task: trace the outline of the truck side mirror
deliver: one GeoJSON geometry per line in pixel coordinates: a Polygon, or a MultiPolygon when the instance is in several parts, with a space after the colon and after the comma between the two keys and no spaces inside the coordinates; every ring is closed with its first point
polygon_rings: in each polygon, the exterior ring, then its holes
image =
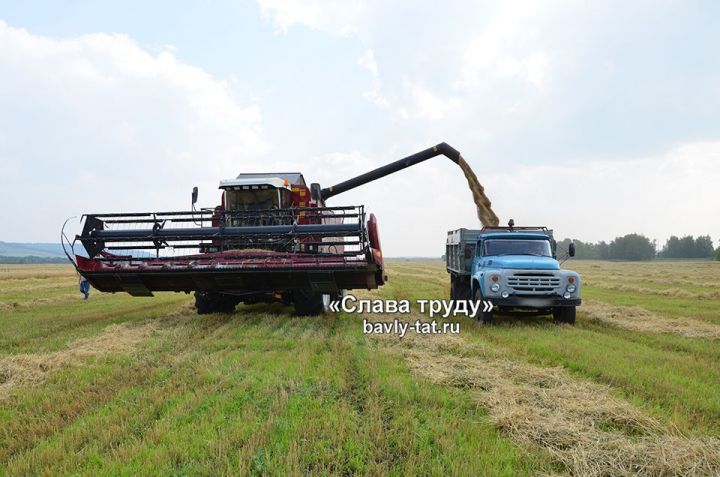
{"type": "Polygon", "coordinates": [[[570,257],[574,257],[575,255],[576,250],[575,249],[575,245],[572,241],[569,245],[568,252],[570,257]]]}
{"type": "Polygon", "coordinates": [[[192,190],[192,194],[191,199],[192,205],[196,204],[198,197],[198,189],[196,185],[192,190]]]}

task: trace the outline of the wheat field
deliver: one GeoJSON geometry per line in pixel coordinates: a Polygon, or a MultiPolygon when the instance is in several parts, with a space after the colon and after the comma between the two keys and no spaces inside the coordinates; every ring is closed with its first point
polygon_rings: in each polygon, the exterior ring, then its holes
{"type": "MultiPolygon", "coordinates": [[[[90,300],[82,301],[71,266],[0,265],[0,475],[584,475],[720,475],[720,262],[662,262],[640,263],[570,261],[565,265],[582,273],[583,301],[576,326],[556,325],[549,317],[499,317],[492,327],[458,316],[459,335],[365,335],[361,320],[390,321],[398,315],[329,314],[313,318],[293,317],[291,308],[278,305],[239,306],[234,314],[195,315],[190,294],[159,294],[151,299],[92,292],[90,300]]],[[[388,263],[389,283],[380,290],[357,292],[361,298],[428,299],[449,297],[449,279],[440,261],[394,260],[388,263]]],[[[429,320],[415,310],[405,320],[429,320]]]]}

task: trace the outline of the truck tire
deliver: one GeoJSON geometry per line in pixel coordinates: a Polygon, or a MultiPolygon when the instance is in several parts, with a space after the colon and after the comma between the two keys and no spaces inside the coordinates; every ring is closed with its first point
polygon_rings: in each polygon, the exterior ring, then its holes
{"type": "MultiPolygon", "coordinates": [[[[484,312],[481,305],[480,305],[477,312],[475,316],[476,319],[484,324],[489,325],[493,323],[493,311],[488,312],[484,312]]],[[[475,290],[474,299],[475,303],[480,303],[484,300],[481,293],[479,287],[475,290]]]]}
{"type": "Polygon", "coordinates": [[[470,286],[468,281],[454,275],[451,275],[450,292],[450,296],[451,300],[468,300],[470,297],[470,286]]]}
{"type": "Polygon", "coordinates": [[[555,321],[559,323],[563,323],[574,324],[576,321],[576,306],[570,306],[568,307],[557,307],[553,309],[553,316],[555,321]]]}
{"type": "Polygon", "coordinates": [[[324,294],[307,289],[300,289],[293,292],[293,300],[295,311],[298,316],[316,316],[325,312],[329,304],[330,298],[329,294],[324,294]]]}
{"type": "Polygon", "coordinates": [[[195,293],[195,305],[198,315],[216,313],[231,313],[234,311],[236,304],[235,298],[216,292],[205,292],[199,291],[195,293]]]}

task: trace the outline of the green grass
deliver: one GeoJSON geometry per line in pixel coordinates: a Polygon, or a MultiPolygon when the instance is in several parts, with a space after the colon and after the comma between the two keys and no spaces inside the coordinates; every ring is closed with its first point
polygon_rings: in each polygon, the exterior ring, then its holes
{"type": "MultiPolygon", "coordinates": [[[[585,317],[580,306],[576,326],[556,326],[549,317],[530,318],[500,317],[494,327],[482,327],[467,319],[462,322],[463,336],[471,342],[490,344],[511,357],[546,366],[562,365],[580,377],[611,385],[617,393],[683,430],[720,434],[720,356],[720,346],[717,341],[690,339],[670,334],[650,334],[630,331],[591,321],[585,317]]],[[[686,299],[610,291],[588,287],[583,290],[583,297],[618,305],[638,305],[666,317],[690,317],[720,324],[720,303],[712,300],[686,299]]],[[[415,278],[413,282],[401,279],[406,272],[416,274],[416,266],[411,263],[395,263],[395,278],[380,292],[386,296],[402,296],[412,300],[420,298],[444,298],[448,287],[439,283],[438,278],[446,275],[440,262],[426,265],[425,278],[415,278]]],[[[626,265],[614,263],[608,267],[618,267],[626,265]]],[[[603,262],[590,262],[602,268],[603,262]]],[[[633,264],[636,270],[646,264],[633,264]]]]}
{"type": "MultiPolygon", "coordinates": [[[[0,359],[65,352],[79,339],[91,340],[110,325],[141,326],[152,322],[157,330],[130,352],[98,353],[80,357],[77,363],[54,372],[35,385],[14,386],[6,399],[0,398],[0,475],[74,474],[79,475],[529,475],[563,470],[541,449],[521,448],[495,427],[470,390],[433,384],[411,373],[398,351],[362,334],[361,317],[350,315],[297,318],[285,306],[240,306],[233,315],[195,316],[188,306],[192,298],[181,294],[161,294],[151,299],[93,293],[89,302],[81,301],[71,269],[51,266],[30,268],[14,267],[0,270],[0,303],[13,305],[0,307],[0,359]]],[[[715,341],[629,331],[588,319],[581,308],[576,326],[557,326],[548,318],[502,318],[490,328],[461,317],[461,339],[513,360],[544,366],[563,366],[577,378],[608,384],[614,394],[690,434],[720,435],[720,345],[715,341]]],[[[380,290],[359,295],[414,300],[448,297],[448,278],[440,261],[392,261],[389,268],[390,282],[380,290]]],[[[586,287],[583,296],[613,305],[639,305],[665,318],[689,317],[720,325],[719,302],[586,287]]],[[[617,273],[660,275],[666,270],[653,264],[632,265],[585,262],[579,267],[584,275],[599,282],[617,273]]],[[[692,280],[714,276],[717,266],[673,264],[692,280]]]]}
{"type": "Polygon", "coordinates": [[[599,300],[609,304],[625,306],[640,306],[654,313],[671,318],[689,318],[701,320],[720,325],[720,300],[711,300],[665,296],[609,290],[598,288],[588,287],[582,295],[586,299],[599,300]]]}
{"type": "MultiPolygon", "coordinates": [[[[22,386],[0,403],[0,474],[17,475],[58,474],[101,475],[418,475],[531,475],[553,466],[544,454],[523,450],[494,428],[467,391],[433,385],[412,375],[399,356],[363,336],[358,322],[349,317],[294,318],[286,307],[241,307],[234,315],[180,316],[173,320],[161,316],[182,310],[188,299],[183,295],[165,295],[153,300],[94,293],[90,301],[61,301],[2,313],[2,356],[63,350],[75,339],[91,337],[110,324],[128,322],[131,327],[155,318],[159,331],[132,353],[111,353],[85,358],[80,365],[65,368],[35,386],[22,386]]],[[[58,286],[73,287],[70,276],[58,286]]]]}

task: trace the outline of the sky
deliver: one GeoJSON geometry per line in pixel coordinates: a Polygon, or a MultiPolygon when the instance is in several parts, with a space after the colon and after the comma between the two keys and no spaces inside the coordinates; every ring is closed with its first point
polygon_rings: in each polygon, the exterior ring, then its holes
{"type": "MultiPolygon", "coordinates": [[[[720,30],[720,1],[612,1],[385,1],[269,0],[12,2],[0,0],[0,233],[2,242],[55,242],[65,218],[95,212],[188,210],[192,186],[199,186],[199,206],[212,207],[219,202],[218,182],[244,172],[300,171],[308,181],[328,186],[444,141],[459,149],[478,175],[502,223],[513,217],[517,225],[547,225],[559,236],[594,242],[637,231],[662,244],[671,235],[709,235],[720,245],[720,30]]],[[[377,216],[384,253],[389,256],[440,256],[448,229],[479,227],[472,198],[459,167],[440,157],[330,199],[328,205],[363,205],[377,216]]]]}

